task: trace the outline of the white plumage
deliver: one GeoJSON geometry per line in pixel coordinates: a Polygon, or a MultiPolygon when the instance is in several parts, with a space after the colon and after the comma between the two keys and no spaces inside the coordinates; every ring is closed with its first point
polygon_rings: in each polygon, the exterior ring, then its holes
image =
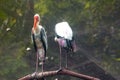
{"type": "Polygon", "coordinates": [[[58,42],[60,50],[60,70],[62,68],[61,63],[61,59],[62,61],[61,56],[61,50],[62,52],[61,48],[65,49],[67,53],[66,53],[66,69],[67,67],[67,54],[69,52],[75,52],[75,46],[74,48],[75,42],[73,37],[73,33],[71,28],[68,23],[69,22],[59,22],[61,23],[57,23],[55,26],[55,35],[56,33],[55,37],[55,41],[58,42]]]}
{"type": "Polygon", "coordinates": [[[67,22],[59,22],[61,23],[57,23],[55,26],[55,31],[57,35],[66,39],[72,40],[73,34],[72,30],[67,22]]]}

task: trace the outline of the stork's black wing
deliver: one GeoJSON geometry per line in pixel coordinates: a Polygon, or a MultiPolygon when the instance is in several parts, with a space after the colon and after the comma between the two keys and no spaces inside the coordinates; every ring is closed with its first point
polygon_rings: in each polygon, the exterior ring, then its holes
{"type": "Polygon", "coordinates": [[[44,28],[41,28],[41,30],[40,34],[41,40],[45,51],[45,55],[46,57],[46,52],[48,47],[47,38],[47,36],[44,28]]]}
{"type": "Polygon", "coordinates": [[[37,47],[35,41],[35,36],[32,32],[31,35],[31,36],[33,43],[35,51],[37,52],[37,47]]]}

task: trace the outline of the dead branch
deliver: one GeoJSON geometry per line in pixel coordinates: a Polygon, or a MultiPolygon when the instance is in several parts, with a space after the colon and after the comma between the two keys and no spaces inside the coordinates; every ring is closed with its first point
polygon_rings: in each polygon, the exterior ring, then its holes
{"type": "Polygon", "coordinates": [[[34,78],[41,79],[43,77],[45,77],[57,75],[67,75],[75,77],[82,79],[89,80],[100,80],[100,79],[86,75],[74,72],[67,69],[60,69],[62,70],[48,71],[45,72],[41,73],[43,72],[37,73],[35,73],[27,75],[17,80],[34,80],[34,78]]]}

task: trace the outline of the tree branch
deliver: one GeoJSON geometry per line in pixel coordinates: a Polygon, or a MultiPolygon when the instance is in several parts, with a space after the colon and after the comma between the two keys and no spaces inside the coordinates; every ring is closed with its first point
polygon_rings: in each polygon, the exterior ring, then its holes
{"type": "Polygon", "coordinates": [[[37,73],[30,74],[23,77],[17,80],[33,80],[34,78],[41,79],[43,77],[45,77],[57,75],[67,75],[75,77],[82,79],[89,80],[100,80],[100,79],[86,75],[78,73],[65,69],[60,69],[62,70],[48,71],[42,73],[42,72],[35,74],[37,73]]]}

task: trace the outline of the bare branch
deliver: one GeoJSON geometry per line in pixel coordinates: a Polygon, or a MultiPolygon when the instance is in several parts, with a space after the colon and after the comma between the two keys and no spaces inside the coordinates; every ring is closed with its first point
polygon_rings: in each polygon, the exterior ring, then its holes
{"type": "Polygon", "coordinates": [[[89,80],[100,80],[100,79],[86,75],[78,73],[65,69],[60,69],[62,70],[48,71],[42,73],[42,72],[35,74],[37,73],[30,74],[19,79],[17,80],[33,80],[35,78],[39,79],[43,77],[45,77],[57,75],[67,75],[75,77],[82,79],[89,80]]]}

